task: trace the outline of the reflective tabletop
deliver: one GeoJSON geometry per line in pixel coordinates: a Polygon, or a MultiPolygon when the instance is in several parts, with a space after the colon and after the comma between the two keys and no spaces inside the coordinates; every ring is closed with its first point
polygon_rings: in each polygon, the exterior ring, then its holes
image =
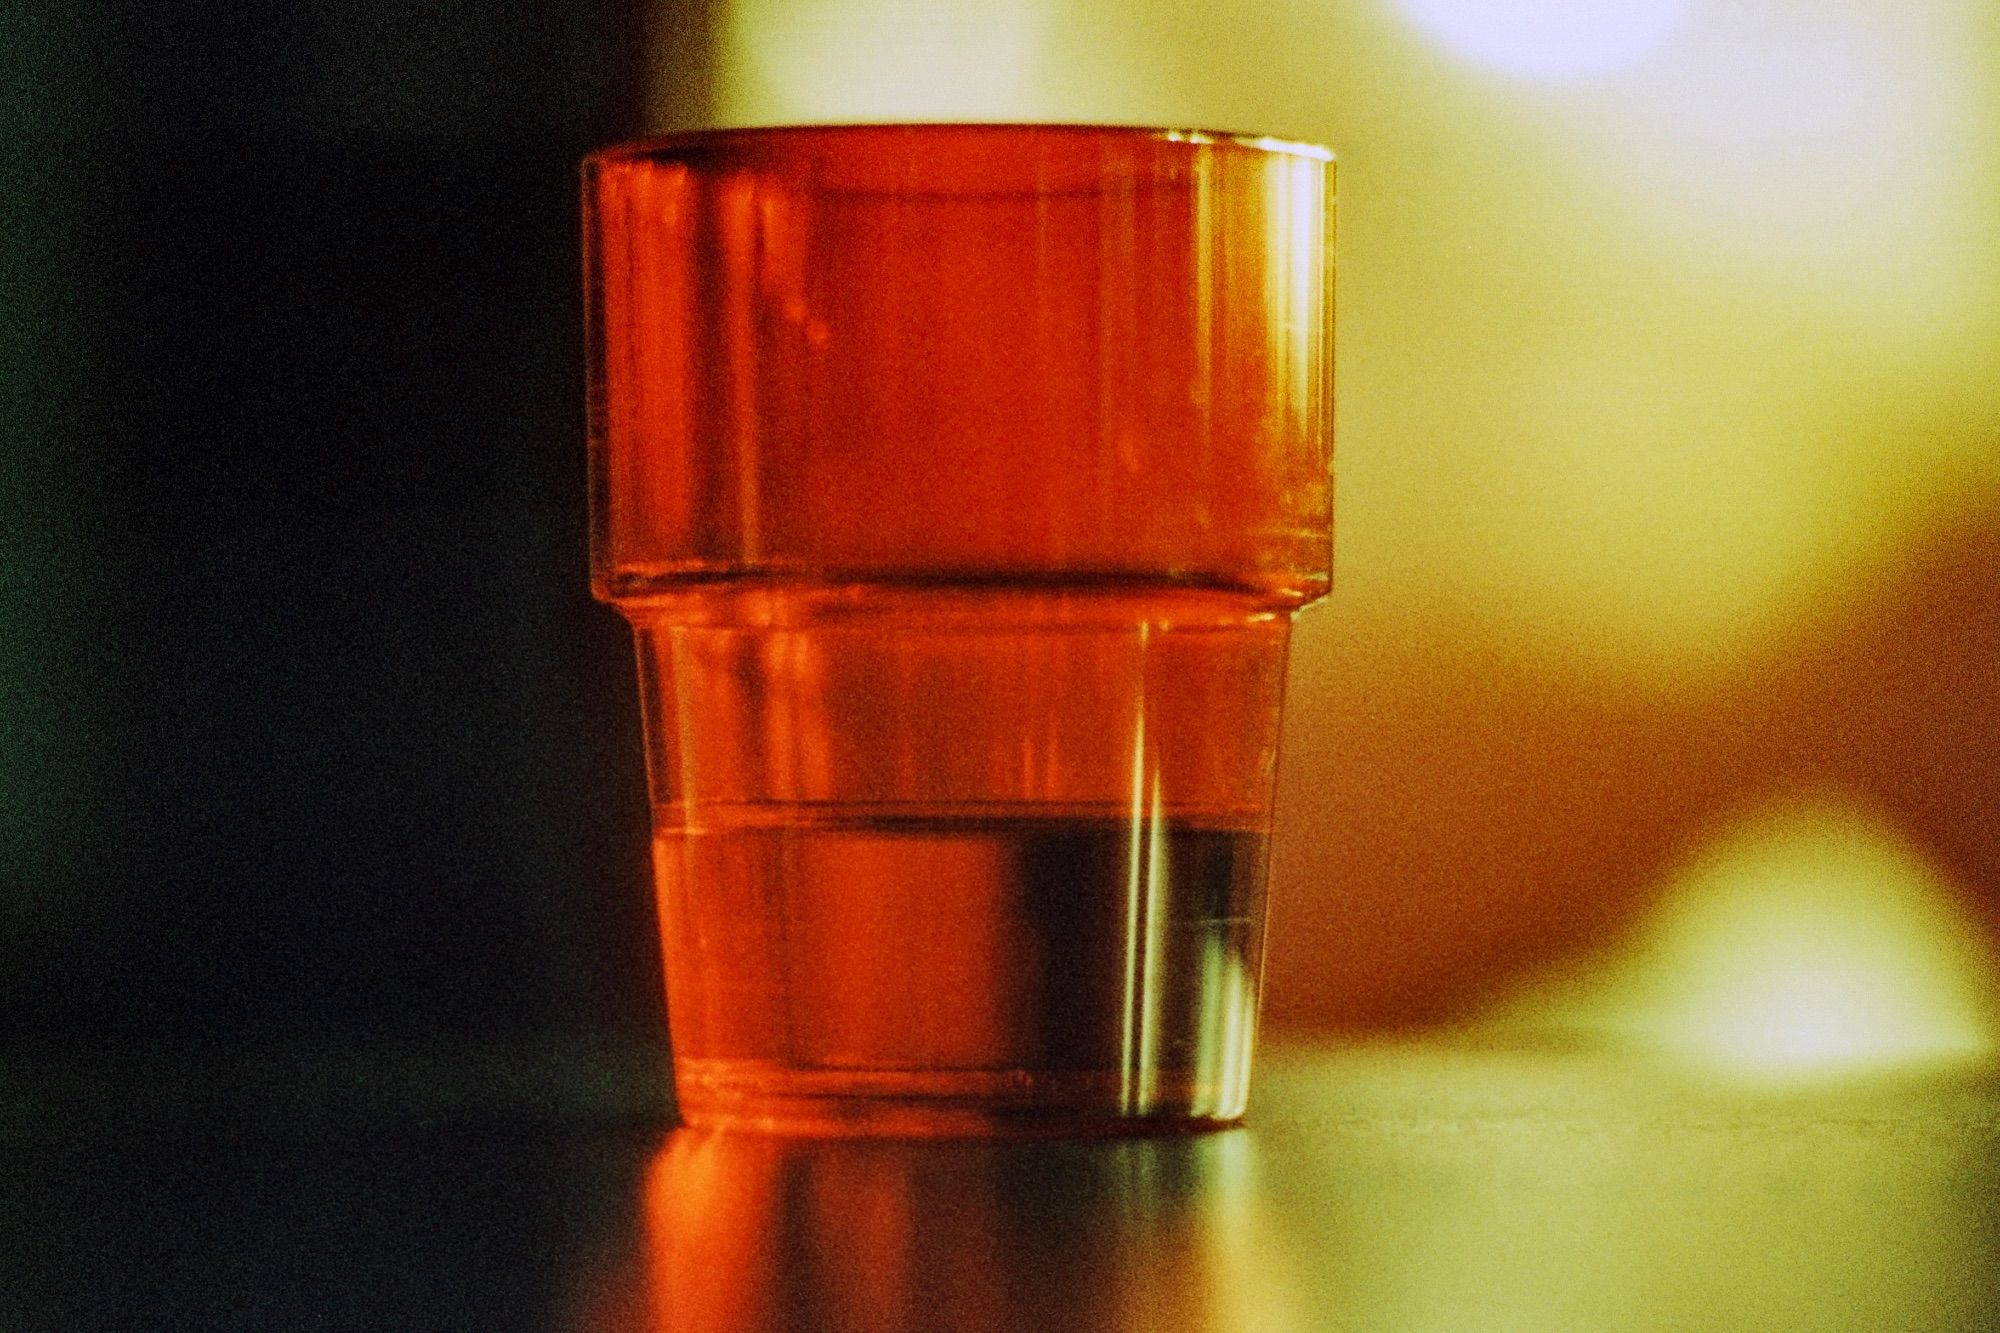
{"type": "Polygon", "coordinates": [[[1273,1043],[1263,1056],[1249,1125],[1209,1136],[1088,1142],[810,1140],[726,1135],[468,1108],[274,1117],[209,1106],[155,1122],[67,1126],[16,1116],[0,1208],[0,1327],[41,1328],[400,1328],[703,1330],[1970,1330],[1994,1327],[2000,1294],[2000,1082],[1986,1069],[1775,1087],[1732,1085],[1615,1053],[1436,1043],[1341,1049],[1273,1043]]]}

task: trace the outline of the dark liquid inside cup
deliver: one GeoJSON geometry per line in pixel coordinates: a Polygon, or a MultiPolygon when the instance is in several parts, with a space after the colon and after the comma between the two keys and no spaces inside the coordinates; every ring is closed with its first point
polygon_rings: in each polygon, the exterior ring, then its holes
{"type": "Polygon", "coordinates": [[[880,1128],[885,1117],[911,1133],[960,1129],[1087,1130],[1090,1121],[1152,1116],[1216,1122],[1242,1113],[1262,940],[1267,837],[1259,832],[1197,827],[1152,818],[1071,820],[956,816],[870,818],[783,809],[739,812],[661,833],[656,839],[680,1106],[688,1120],[750,1120],[796,1129],[880,1128]]]}

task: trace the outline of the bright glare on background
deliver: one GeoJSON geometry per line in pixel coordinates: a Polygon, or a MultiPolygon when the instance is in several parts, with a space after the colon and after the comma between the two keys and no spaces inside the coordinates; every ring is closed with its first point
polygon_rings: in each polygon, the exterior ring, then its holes
{"type": "Polygon", "coordinates": [[[1516,1021],[1598,1034],[1674,1056],[1694,1066],[1749,1080],[1774,1081],[1920,1068],[1977,1059],[1995,1046],[1995,964],[1937,871],[1877,817],[1837,801],[1796,799],[1752,814],[1722,833],[1667,886],[1658,914],[1625,954],[1582,978],[1525,999],[1511,1015],[1516,1021]]]}
{"type": "Polygon", "coordinates": [[[1690,0],[1395,0],[1397,8],[1455,55],[1506,74],[1535,79],[1562,79],[1607,73],[1642,60],[1668,39],[1684,17],[1690,0]]]}
{"type": "Polygon", "coordinates": [[[1802,644],[1860,608],[1911,545],[2000,494],[2000,400],[1990,368],[2000,350],[1999,119],[1972,0],[1918,0],[1894,10],[1859,4],[1698,6],[1654,57],[1592,83],[1556,87],[1483,80],[1395,89],[1399,127],[1373,125],[1382,176],[1403,186],[1380,207],[1405,225],[1398,234],[1356,234],[1365,167],[1346,155],[1343,498],[1349,590],[1372,593],[1364,552],[1383,560],[1385,577],[1459,599],[1534,651],[1665,693],[1710,686],[1802,644]],[[1378,510],[1368,495],[1408,481],[1412,457],[1427,461],[1426,481],[1378,510]],[[1384,321],[1354,310],[1356,283],[1379,281],[1384,321]],[[1391,334],[1370,343],[1352,332],[1362,319],[1391,334]]]}

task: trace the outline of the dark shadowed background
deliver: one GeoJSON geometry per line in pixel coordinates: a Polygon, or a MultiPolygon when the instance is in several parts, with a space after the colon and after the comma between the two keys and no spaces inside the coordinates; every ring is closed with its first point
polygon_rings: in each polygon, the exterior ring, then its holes
{"type": "Polygon", "coordinates": [[[342,6],[31,3],[0,16],[0,368],[5,388],[0,483],[0,1030],[35,1066],[152,1061],[282,1087],[300,1061],[367,1097],[377,1052],[420,1088],[456,1077],[584,1103],[659,1104],[660,983],[644,857],[644,802],[626,630],[586,592],[576,162],[589,147],[634,132],[642,51],[675,49],[677,13],[608,2],[436,7],[370,0],[342,6]]]}

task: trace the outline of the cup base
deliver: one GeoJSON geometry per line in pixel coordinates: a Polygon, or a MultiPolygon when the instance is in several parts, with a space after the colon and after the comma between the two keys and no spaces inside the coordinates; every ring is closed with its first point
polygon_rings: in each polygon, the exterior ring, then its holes
{"type": "Polygon", "coordinates": [[[741,1067],[736,1061],[681,1061],[675,1068],[680,1123],[693,1128],[819,1137],[976,1138],[1064,1138],[1174,1136],[1220,1131],[1241,1123],[1242,1107],[1216,1108],[1215,1089],[1176,1078],[1171,1086],[1151,1086],[1143,1101],[1136,1097],[1130,1081],[1115,1074],[1068,1071],[829,1071],[741,1067]]]}

